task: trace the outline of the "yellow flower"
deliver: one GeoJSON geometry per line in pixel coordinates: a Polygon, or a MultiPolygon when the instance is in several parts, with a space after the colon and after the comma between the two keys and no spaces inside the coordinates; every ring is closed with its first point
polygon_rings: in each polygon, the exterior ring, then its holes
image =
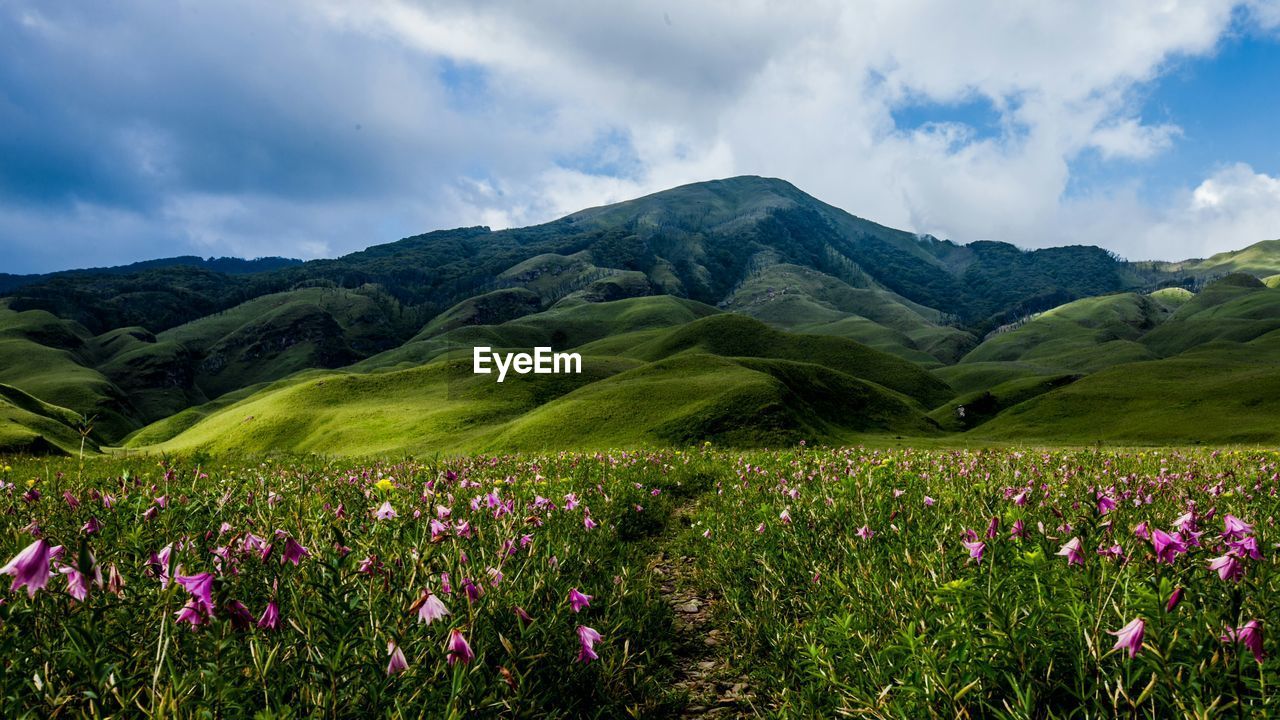
{"type": "Polygon", "coordinates": [[[8,473],[12,471],[12,467],[11,466],[6,464],[3,468],[4,473],[8,473]]]}
{"type": "Polygon", "coordinates": [[[388,479],[385,478],[375,483],[375,487],[383,491],[391,491],[394,487],[393,483],[388,479]]]}

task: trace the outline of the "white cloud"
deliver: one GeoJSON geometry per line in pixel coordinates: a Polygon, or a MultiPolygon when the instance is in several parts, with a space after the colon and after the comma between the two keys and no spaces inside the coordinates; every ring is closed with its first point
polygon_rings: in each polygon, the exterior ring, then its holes
{"type": "MultiPolygon", "coordinates": [[[[104,111],[129,120],[111,134],[150,202],[128,217],[147,228],[139,234],[206,250],[250,255],[338,253],[436,228],[471,224],[522,225],[688,182],[748,173],[782,177],[826,201],[878,222],[958,240],[999,239],[1030,247],[1078,241],[1102,244],[1131,257],[1172,257],[1247,244],[1275,234],[1264,183],[1227,178],[1224,170],[1177,197],[1151,201],[1136,187],[1095,186],[1069,196],[1072,163],[1089,153],[1106,163],[1139,164],[1178,146],[1180,127],[1142,116],[1143,87],[1182,58],[1210,55],[1243,15],[1258,29],[1280,28],[1280,0],[1079,0],[1061,3],[925,0],[684,2],[667,6],[644,2],[477,3],[464,0],[298,0],[266,6],[246,0],[193,13],[164,11],[144,2],[116,6],[134,22],[101,23],[18,3],[15,17],[34,19],[17,49],[37,59],[81,61],[44,84],[67,89],[67,103],[84,102],[81,83],[101,81],[108,99],[78,110],[105,127],[104,111]],[[987,102],[1000,118],[994,130],[951,122],[898,128],[894,113],[906,104],[987,102]],[[443,58],[476,87],[460,90],[440,73],[443,58]],[[1219,194],[1226,205],[1193,207],[1197,195],[1219,194]],[[174,90],[183,81],[202,90],[195,101],[174,90]],[[84,57],[63,51],[69,45],[93,50],[84,57]],[[1201,228],[1197,235],[1180,232],[1181,223],[1201,228]],[[148,117],[148,97],[162,107],[148,117]]],[[[0,240],[13,233],[3,219],[32,232],[63,230],[73,215],[2,205],[0,240]]]]}

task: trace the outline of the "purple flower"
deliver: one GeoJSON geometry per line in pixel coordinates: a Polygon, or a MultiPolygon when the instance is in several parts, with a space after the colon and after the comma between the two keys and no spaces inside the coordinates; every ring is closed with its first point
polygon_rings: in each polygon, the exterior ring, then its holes
{"type": "Polygon", "coordinates": [[[254,624],[254,619],[246,607],[239,601],[233,599],[221,607],[236,629],[243,630],[247,629],[254,624]]]}
{"type": "Polygon", "coordinates": [[[1238,642],[1244,644],[1253,654],[1257,663],[1262,663],[1264,658],[1261,622],[1257,620],[1251,620],[1243,626],[1237,629],[1228,628],[1226,632],[1220,639],[1225,643],[1238,642]]]}
{"type": "Polygon", "coordinates": [[[1143,521],[1134,527],[1134,535],[1140,539],[1145,540],[1151,540],[1151,534],[1147,522],[1143,521]]]}
{"type": "Polygon", "coordinates": [[[1074,537],[1062,546],[1056,555],[1066,557],[1069,565],[1084,565],[1084,558],[1081,549],[1082,543],[1078,537],[1074,537]]]}
{"type": "Polygon", "coordinates": [[[386,671],[387,676],[395,675],[407,670],[408,666],[407,661],[402,651],[394,641],[388,643],[387,650],[390,656],[386,671]]]}
{"type": "Polygon", "coordinates": [[[591,530],[598,527],[598,523],[597,523],[588,515],[584,515],[583,523],[586,530],[591,530]]]}
{"type": "Polygon", "coordinates": [[[174,544],[170,543],[163,548],[157,553],[152,553],[148,564],[152,572],[152,574],[160,579],[162,589],[167,588],[169,582],[171,577],[171,558],[174,544]]]}
{"type": "Polygon", "coordinates": [[[1209,560],[1209,569],[1217,572],[1221,580],[1226,581],[1238,581],[1243,574],[1243,567],[1236,556],[1230,553],[1209,560]]]}
{"type": "Polygon", "coordinates": [[[576,628],[580,644],[580,651],[578,657],[578,661],[586,663],[599,658],[594,649],[595,643],[600,641],[602,637],[595,629],[586,626],[580,625],[576,628]]]}
{"type": "Polygon", "coordinates": [[[211,612],[213,607],[211,592],[212,588],[213,575],[208,572],[190,576],[175,576],[175,581],[190,593],[199,604],[211,612]]]}
{"type": "Polygon", "coordinates": [[[445,605],[434,593],[428,592],[425,598],[418,609],[418,620],[420,624],[424,622],[430,625],[435,621],[443,618],[451,613],[445,605]]]}
{"type": "Polygon", "coordinates": [[[1115,500],[1108,495],[1104,494],[1099,494],[1097,501],[1097,507],[1100,515],[1106,515],[1117,507],[1115,500]]]}
{"type": "Polygon", "coordinates": [[[1172,592],[1166,604],[1166,612],[1172,612],[1177,606],[1180,603],[1184,593],[1184,589],[1180,586],[1177,586],[1172,592]]]}
{"type": "Polygon", "coordinates": [[[87,535],[99,532],[101,528],[101,524],[94,516],[82,526],[81,531],[87,535]]]}
{"type": "Polygon", "coordinates": [[[473,603],[483,595],[483,589],[476,585],[471,578],[464,578],[461,583],[469,603],[473,603]]]}
{"type": "Polygon", "coordinates": [[[998,517],[994,516],[990,519],[985,535],[988,540],[997,538],[999,525],[1000,522],[998,517]]]}
{"type": "Polygon", "coordinates": [[[264,611],[258,621],[257,626],[262,629],[273,630],[277,627],[279,615],[278,606],[276,602],[272,600],[267,605],[264,611]]]}
{"type": "Polygon", "coordinates": [[[1176,534],[1171,535],[1157,528],[1152,535],[1152,541],[1158,561],[1172,564],[1177,554],[1187,552],[1187,547],[1180,537],[1176,534]]]}
{"type": "Polygon", "coordinates": [[[926,495],[923,499],[924,506],[932,507],[935,503],[934,499],[926,495]]]}
{"type": "Polygon", "coordinates": [[[969,541],[962,541],[962,545],[969,551],[969,555],[971,559],[981,562],[982,557],[985,549],[985,543],[980,541],[969,541]]]}
{"type": "Polygon", "coordinates": [[[309,550],[295,541],[294,539],[289,538],[286,543],[281,563],[290,562],[297,566],[303,558],[311,556],[309,550]]]}
{"type": "Polygon", "coordinates": [[[385,501],[378,509],[375,514],[376,519],[381,520],[388,520],[398,517],[397,513],[391,505],[389,501],[385,501]]]}
{"type": "Polygon", "coordinates": [[[458,629],[451,629],[449,637],[446,646],[447,661],[450,666],[460,661],[463,664],[467,664],[473,660],[475,656],[465,637],[458,629]]]}
{"type": "Polygon", "coordinates": [[[14,576],[10,591],[16,591],[21,587],[26,586],[29,597],[33,598],[36,592],[45,586],[51,573],[50,568],[51,548],[44,539],[40,539],[25,548],[0,569],[0,574],[9,574],[14,576]]]}
{"type": "Polygon", "coordinates": [[[568,601],[572,609],[575,613],[579,612],[584,608],[589,607],[592,596],[582,593],[575,587],[570,590],[568,597],[568,601]]]}
{"type": "Polygon", "coordinates": [[[1136,618],[1117,631],[1106,631],[1110,634],[1117,636],[1117,641],[1112,649],[1127,650],[1131,659],[1140,651],[1145,631],[1145,622],[1140,618],[1136,618]]]}
{"type": "Polygon", "coordinates": [[[1027,536],[1025,525],[1022,519],[1018,519],[1014,523],[1011,529],[1010,534],[1012,538],[1025,539],[1027,536]]]}
{"type": "Polygon", "coordinates": [[[1224,524],[1224,532],[1221,534],[1224,539],[1231,540],[1239,540],[1252,533],[1253,529],[1251,525],[1248,524],[1231,514],[1226,514],[1223,520],[1224,524]]]}
{"type": "Polygon", "coordinates": [[[520,606],[516,606],[513,611],[522,626],[527,626],[533,623],[533,617],[520,606]]]}
{"type": "Polygon", "coordinates": [[[194,627],[203,624],[206,619],[212,616],[211,609],[205,610],[197,599],[193,597],[178,611],[175,614],[178,622],[186,622],[194,627]]]}
{"type": "Polygon", "coordinates": [[[1232,552],[1243,558],[1247,557],[1254,560],[1261,560],[1262,557],[1256,537],[1248,537],[1237,541],[1228,541],[1227,544],[1232,552]]]}

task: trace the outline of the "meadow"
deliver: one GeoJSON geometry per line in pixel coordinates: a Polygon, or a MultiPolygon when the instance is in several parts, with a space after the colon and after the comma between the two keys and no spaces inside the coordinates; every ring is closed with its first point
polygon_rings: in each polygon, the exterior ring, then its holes
{"type": "Polygon", "coordinates": [[[775,451],[663,450],[468,456],[427,460],[227,459],[201,456],[0,459],[0,717],[289,717],[666,717],[683,715],[793,717],[1273,717],[1278,668],[1269,620],[1277,610],[1276,519],[1280,453],[1260,450],[1025,450],[817,448],[801,446],[775,451]],[[706,610],[695,629],[680,618],[690,597],[706,610]]]}

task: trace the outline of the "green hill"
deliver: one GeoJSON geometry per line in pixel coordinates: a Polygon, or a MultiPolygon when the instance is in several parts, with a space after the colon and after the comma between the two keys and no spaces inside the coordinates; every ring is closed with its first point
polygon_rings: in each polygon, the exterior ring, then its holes
{"type": "Polygon", "coordinates": [[[1144,295],[1127,293],[1078,300],[1042,313],[1017,327],[991,336],[963,358],[960,363],[1021,362],[1057,370],[1088,372],[1117,364],[1155,358],[1153,353],[1137,341],[1162,322],[1169,312],[1163,305],[1144,295]]]}
{"type": "MultiPolygon", "coordinates": [[[[0,280],[0,381],[32,401],[4,400],[5,436],[34,448],[64,449],[79,419],[92,418],[92,443],[138,447],[386,452],[678,443],[707,439],[734,444],[785,444],[802,438],[833,442],[875,434],[932,436],[944,430],[962,438],[1073,437],[1090,429],[1088,403],[1125,377],[1211,419],[1214,401],[1229,407],[1233,396],[1218,381],[1229,376],[1266,387],[1273,365],[1258,349],[1272,346],[1280,324],[1280,240],[1201,260],[1130,263],[1097,247],[1073,246],[1026,251],[1002,242],[957,243],[878,225],[820,201],[781,179],[746,176],[686,185],[521,229],[462,228],[425,233],[333,259],[305,262],[184,259],[0,280]],[[585,376],[514,378],[501,386],[469,374],[470,349],[481,344],[502,351],[544,346],[580,352],[592,366],[585,376]],[[1181,373],[1186,387],[1161,380],[1181,373]]],[[[1272,406],[1262,401],[1243,411],[1243,436],[1270,416],[1272,406]]],[[[1147,438],[1177,429],[1149,422],[1147,438]]]]}
{"type": "Polygon", "coordinates": [[[971,433],[978,440],[1066,443],[1181,444],[1216,443],[1280,443],[1280,333],[1274,333],[1246,343],[1214,343],[1172,358],[1112,367],[1010,408],[971,433]]]}

